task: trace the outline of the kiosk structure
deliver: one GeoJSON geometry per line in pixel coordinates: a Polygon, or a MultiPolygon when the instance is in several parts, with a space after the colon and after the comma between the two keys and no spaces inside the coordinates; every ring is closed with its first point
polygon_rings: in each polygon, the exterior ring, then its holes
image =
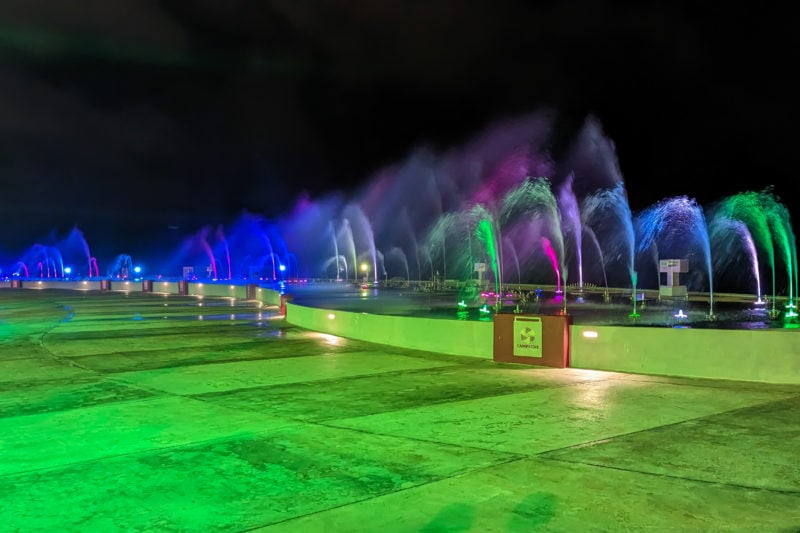
{"type": "Polygon", "coordinates": [[[664,259],[659,261],[660,283],[659,287],[659,298],[665,297],[672,298],[688,298],[688,290],[686,286],[680,284],[680,274],[688,272],[688,259],[664,259]],[[665,279],[665,284],[661,282],[665,279]]]}

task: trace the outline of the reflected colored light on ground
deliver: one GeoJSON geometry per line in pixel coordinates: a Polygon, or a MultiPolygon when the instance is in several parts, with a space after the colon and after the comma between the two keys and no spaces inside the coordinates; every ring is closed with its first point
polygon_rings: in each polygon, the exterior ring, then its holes
{"type": "Polygon", "coordinates": [[[335,346],[344,345],[347,340],[341,337],[334,335],[316,332],[307,332],[304,336],[317,340],[321,341],[326,344],[335,346]]]}

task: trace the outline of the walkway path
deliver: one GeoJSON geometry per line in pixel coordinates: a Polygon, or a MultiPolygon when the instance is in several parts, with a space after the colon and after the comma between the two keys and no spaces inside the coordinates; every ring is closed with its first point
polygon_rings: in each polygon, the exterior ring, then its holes
{"type": "Polygon", "coordinates": [[[749,383],[691,380],[566,369],[529,368],[373,345],[322,335],[288,326],[270,309],[242,302],[177,297],[0,289],[0,531],[197,531],[354,532],[705,531],[800,531],[800,388],[749,383]]]}

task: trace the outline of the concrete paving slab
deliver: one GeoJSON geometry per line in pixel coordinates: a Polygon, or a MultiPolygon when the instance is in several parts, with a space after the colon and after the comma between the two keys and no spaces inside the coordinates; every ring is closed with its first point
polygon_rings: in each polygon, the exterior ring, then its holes
{"type": "Polygon", "coordinates": [[[144,350],[156,348],[162,349],[205,348],[230,344],[239,344],[249,331],[233,332],[234,325],[214,326],[205,329],[175,327],[169,334],[162,333],[153,335],[146,331],[121,335],[116,332],[107,332],[76,333],[65,335],[49,335],[45,342],[48,349],[56,356],[63,357],[109,354],[121,351],[144,350]]]}
{"type": "MultiPolygon", "coordinates": [[[[778,383],[702,378],[638,374],[632,374],[609,371],[596,371],[591,372],[596,372],[608,379],[620,379],[626,381],[638,381],[652,383],[668,383],[678,385],[694,386],[715,389],[722,389],[746,391],[760,391],[783,392],[791,394],[800,394],[800,385],[788,383],[778,383]]],[[[566,369],[570,371],[577,371],[580,369],[566,369]]]]}
{"type": "MultiPolygon", "coordinates": [[[[469,367],[453,366],[430,368],[413,371],[409,370],[312,382],[305,382],[208,394],[200,397],[217,404],[240,409],[250,409],[294,419],[319,421],[338,418],[357,417],[384,412],[395,412],[417,407],[473,399],[485,398],[576,383],[576,376],[570,377],[559,369],[536,369],[520,366],[499,366],[486,360],[479,360],[469,367]]],[[[603,379],[600,373],[586,374],[585,380],[603,379]]]]}
{"type": "MultiPolygon", "coordinates": [[[[231,361],[259,360],[298,357],[313,355],[329,355],[363,350],[364,346],[332,346],[320,351],[319,342],[307,339],[285,340],[275,347],[271,346],[269,350],[265,350],[262,338],[254,338],[242,342],[210,346],[191,347],[187,346],[178,349],[143,349],[114,352],[111,358],[108,353],[69,357],[75,364],[95,371],[107,373],[146,370],[231,361]]],[[[157,345],[157,338],[153,337],[153,344],[157,345]]]]}
{"type": "Polygon", "coordinates": [[[258,530],[271,533],[358,531],[378,531],[390,533],[458,531],[476,533],[577,532],[796,532],[800,527],[800,494],[765,491],[749,491],[737,487],[613,469],[601,469],[581,464],[570,464],[532,458],[502,464],[351,505],[295,519],[258,530]]]}
{"type": "Polygon", "coordinates": [[[101,404],[146,398],[153,394],[142,389],[110,380],[95,374],[86,376],[72,377],[68,379],[37,381],[29,379],[21,381],[0,383],[0,418],[12,417],[89,407],[101,404]]]}
{"type": "MultiPolygon", "coordinates": [[[[7,358],[4,354],[0,360],[0,383],[9,382],[42,381],[96,375],[92,371],[64,363],[51,357],[22,357],[22,355],[30,353],[24,347],[20,347],[15,357],[7,358]]],[[[8,351],[12,351],[11,347],[6,347],[8,351]]]]}
{"type": "Polygon", "coordinates": [[[438,362],[402,356],[383,354],[374,351],[314,356],[300,358],[251,361],[198,365],[146,371],[115,374],[115,378],[145,388],[164,391],[174,394],[191,395],[305,381],[311,381],[341,377],[445,366],[452,366],[450,362],[438,362]]]}
{"type": "Polygon", "coordinates": [[[99,458],[186,444],[198,441],[250,434],[288,425],[287,421],[258,413],[236,411],[197,400],[178,397],[163,397],[142,400],[119,402],[57,412],[0,419],[0,475],[94,460],[99,458]]]}
{"type": "Polygon", "coordinates": [[[546,454],[545,457],[622,469],[749,487],[800,493],[800,410],[800,396],[751,407],[747,407],[716,415],[619,437],[605,442],[597,442],[546,454]]]}
{"type": "Polygon", "coordinates": [[[124,456],[50,470],[0,478],[0,515],[5,519],[0,529],[50,531],[78,530],[83,531],[241,531],[358,502],[381,495],[422,485],[471,470],[507,461],[509,454],[476,450],[309,425],[298,425],[274,430],[264,437],[250,435],[216,442],[124,456]]]}
{"type": "Polygon", "coordinates": [[[580,383],[570,387],[549,388],[536,391],[428,406],[350,419],[329,420],[327,424],[425,440],[431,440],[517,453],[533,454],[688,420],[787,397],[787,393],[757,392],[723,392],[696,387],[635,381],[608,381],[580,383]]]}

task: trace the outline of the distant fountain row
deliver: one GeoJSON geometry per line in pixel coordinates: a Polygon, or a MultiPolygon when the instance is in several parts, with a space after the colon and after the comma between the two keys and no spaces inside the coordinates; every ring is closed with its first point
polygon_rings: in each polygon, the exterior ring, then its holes
{"type": "Polygon", "coordinates": [[[550,150],[553,118],[549,113],[537,113],[489,128],[464,146],[439,155],[421,148],[399,164],[381,170],[351,199],[337,193],[320,199],[301,198],[289,213],[271,219],[247,212],[228,225],[203,227],[185,238],[181,246],[141,260],[142,272],[126,252],[109,259],[102,274],[81,230],[75,227],[63,241],[32,246],[0,276],[27,278],[109,277],[126,279],[141,276],[229,280],[240,279],[274,281],[308,278],[327,278],[341,282],[388,282],[393,279],[417,281],[474,280],[492,285],[497,293],[512,284],[550,284],[560,293],[569,281],[580,290],[587,284],[608,287],[653,288],[660,284],[659,260],[669,258],[687,259],[691,269],[682,277],[689,290],[709,293],[709,315],[713,315],[714,290],[750,294],[761,302],[765,286],[773,302],[780,295],[794,306],[798,284],[796,243],[789,211],[772,189],[744,191],[703,206],[688,196],[668,197],[638,211],[631,210],[612,141],[603,135],[599,122],[590,116],[569,147],[554,157],[550,150]]]}

